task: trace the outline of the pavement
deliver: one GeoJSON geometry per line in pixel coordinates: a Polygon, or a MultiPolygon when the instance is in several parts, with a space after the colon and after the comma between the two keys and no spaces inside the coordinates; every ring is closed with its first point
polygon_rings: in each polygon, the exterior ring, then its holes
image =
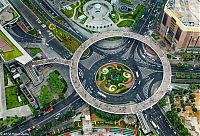
{"type": "Polygon", "coordinates": [[[25,106],[22,106],[10,109],[6,110],[5,114],[7,115],[5,116],[11,116],[12,117],[16,116],[21,117],[27,117],[32,115],[32,112],[28,105],[23,105],[25,106]]]}
{"type": "Polygon", "coordinates": [[[54,64],[52,63],[56,64],[67,65],[71,65],[71,60],[64,59],[58,58],[47,58],[49,59],[45,59],[32,61],[32,65],[35,66],[37,66],[49,64],[54,64]]]}
{"type": "Polygon", "coordinates": [[[6,107],[6,99],[5,90],[4,77],[3,62],[3,61],[0,56],[0,118],[5,118],[5,114],[6,116],[5,112],[7,108],[6,107]]]}

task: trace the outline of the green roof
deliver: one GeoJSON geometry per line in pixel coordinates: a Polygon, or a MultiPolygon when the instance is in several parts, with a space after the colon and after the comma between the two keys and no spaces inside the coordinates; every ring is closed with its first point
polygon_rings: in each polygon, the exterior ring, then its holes
{"type": "Polygon", "coordinates": [[[1,53],[3,54],[3,56],[4,60],[7,61],[14,59],[22,55],[23,55],[21,51],[14,45],[2,31],[0,31],[0,35],[7,43],[7,44],[11,45],[9,46],[14,50],[11,51],[1,53]]]}

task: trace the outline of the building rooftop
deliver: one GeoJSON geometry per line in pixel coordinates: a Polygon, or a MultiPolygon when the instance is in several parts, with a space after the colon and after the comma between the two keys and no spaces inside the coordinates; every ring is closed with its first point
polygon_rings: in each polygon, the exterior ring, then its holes
{"type": "Polygon", "coordinates": [[[0,13],[6,6],[7,8],[8,2],[5,0],[0,0],[0,13]]]}
{"type": "Polygon", "coordinates": [[[14,59],[18,61],[23,64],[25,64],[32,60],[32,57],[18,44],[8,32],[4,29],[2,25],[0,25],[0,38],[4,39],[2,40],[0,44],[3,44],[0,47],[1,53],[0,51],[0,56],[2,57],[4,61],[10,61],[14,59]],[[5,48],[8,49],[6,48],[10,48],[13,50],[5,50],[5,48]]]}
{"type": "Polygon", "coordinates": [[[200,25],[200,0],[168,0],[168,2],[166,4],[166,8],[170,9],[182,23],[186,26],[199,27],[200,25]]]}

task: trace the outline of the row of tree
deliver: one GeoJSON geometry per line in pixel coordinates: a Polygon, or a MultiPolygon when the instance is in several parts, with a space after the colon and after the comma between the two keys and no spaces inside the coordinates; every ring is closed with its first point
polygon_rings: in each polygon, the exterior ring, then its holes
{"type": "Polygon", "coordinates": [[[178,130],[180,135],[183,136],[192,136],[189,132],[187,128],[185,128],[180,118],[175,110],[174,109],[172,110],[167,112],[167,116],[170,121],[172,124],[176,129],[177,130],[178,130]]]}
{"type": "Polygon", "coordinates": [[[113,114],[105,112],[104,112],[95,108],[94,108],[90,106],[90,113],[93,114],[97,115],[98,117],[105,120],[106,121],[118,121],[124,116],[122,115],[113,114]]]}

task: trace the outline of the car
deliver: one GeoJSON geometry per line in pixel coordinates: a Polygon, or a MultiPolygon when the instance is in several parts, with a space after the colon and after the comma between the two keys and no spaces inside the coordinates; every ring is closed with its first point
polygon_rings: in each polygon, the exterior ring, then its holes
{"type": "Polygon", "coordinates": [[[37,127],[33,125],[33,126],[27,129],[28,132],[29,130],[29,132],[36,128],[37,127]]]}
{"type": "Polygon", "coordinates": [[[61,114],[62,113],[58,113],[54,116],[60,116],[61,114]]]}
{"type": "Polygon", "coordinates": [[[45,111],[45,113],[48,113],[54,110],[53,106],[49,106],[45,111]]]}
{"type": "Polygon", "coordinates": [[[38,22],[40,25],[42,23],[39,19],[38,22]]]}
{"type": "Polygon", "coordinates": [[[43,29],[44,28],[47,26],[44,24],[41,25],[43,29]]]}
{"type": "Polygon", "coordinates": [[[72,118],[72,119],[76,117],[76,116],[75,114],[72,118]]]}

